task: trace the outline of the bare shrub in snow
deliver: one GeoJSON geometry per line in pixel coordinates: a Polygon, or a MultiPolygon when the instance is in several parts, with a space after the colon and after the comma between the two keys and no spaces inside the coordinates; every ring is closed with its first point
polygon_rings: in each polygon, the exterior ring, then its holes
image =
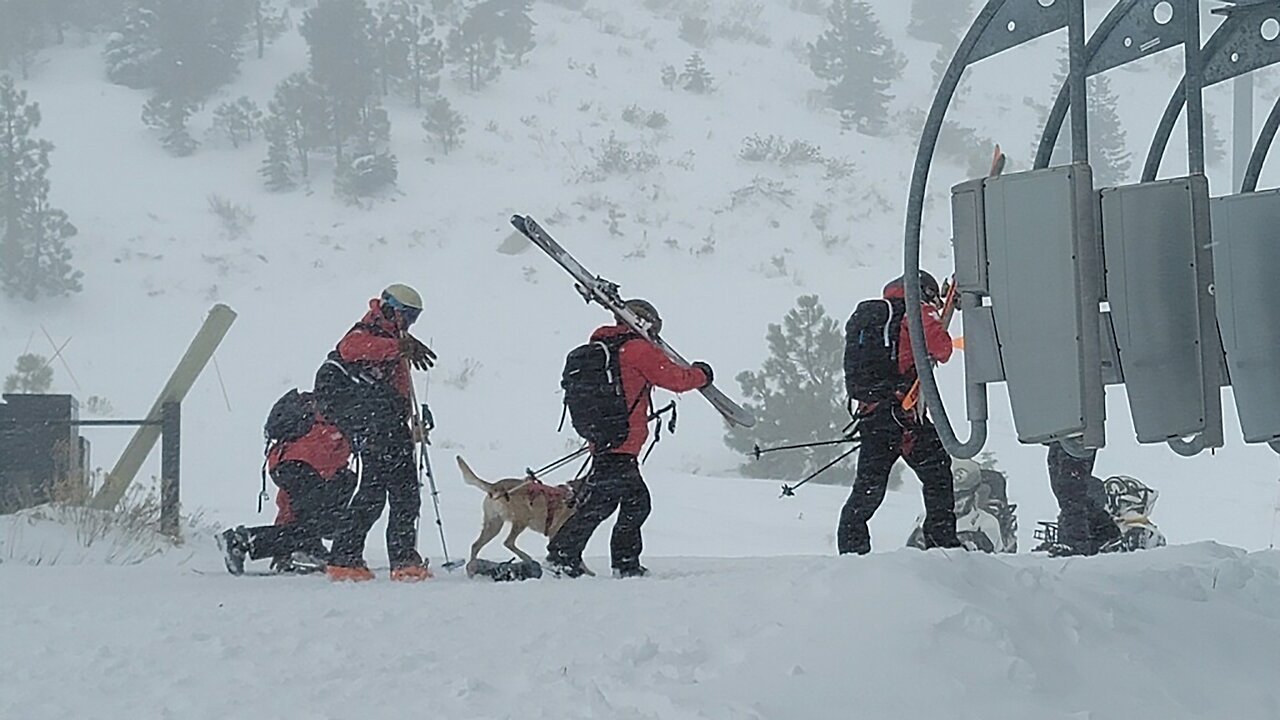
{"type": "Polygon", "coordinates": [[[755,134],[744,139],[739,155],[741,159],[753,162],[766,162],[775,163],[785,167],[808,164],[818,164],[824,161],[820,148],[806,141],[800,140],[789,141],[777,135],[770,135],[765,137],[755,134]]]}
{"type": "Polygon", "coordinates": [[[584,171],[580,177],[584,180],[597,182],[613,176],[646,172],[658,166],[660,159],[655,153],[643,148],[632,150],[629,144],[617,139],[615,135],[611,133],[608,139],[602,142],[600,146],[592,149],[591,153],[595,161],[593,166],[584,171]]]}
{"type": "Polygon", "coordinates": [[[430,139],[439,145],[444,154],[448,154],[462,144],[462,135],[466,132],[465,117],[459,112],[454,110],[447,98],[440,96],[428,102],[422,124],[430,139]]]}
{"type": "Polygon", "coordinates": [[[234,148],[239,148],[242,143],[252,142],[255,131],[262,127],[264,115],[261,109],[248,96],[243,96],[235,101],[222,103],[215,109],[213,119],[213,128],[226,136],[234,148]]]}
{"type": "Polygon", "coordinates": [[[732,192],[730,208],[735,209],[743,205],[758,199],[763,199],[775,202],[789,208],[791,207],[791,201],[795,194],[794,190],[786,186],[784,182],[763,177],[758,175],[747,185],[732,192]]]}
{"type": "Polygon", "coordinates": [[[666,128],[669,124],[669,120],[663,112],[646,110],[634,104],[627,107],[622,111],[621,118],[626,122],[635,126],[658,130],[666,128]]]}
{"type": "Polygon", "coordinates": [[[765,47],[771,46],[771,41],[762,17],[764,6],[759,0],[738,0],[731,4],[714,23],[713,33],[716,37],[731,41],[746,42],[765,47]]]}
{"type": "Polygon", "coordinates": [[[249,205],[236,203],[216,193],[208,195],[207,201],[210,212],[218,218],[223,235],[227,240],[238,240],[246,237],[249,227],[257,220],[249,205]]]}
{"type": "Polygon", "coordinates": [[[468,357],[463,359],[461,367],[447,376],[443,383],[458,390],[465,390],[483,366],[481,362],[472,357],[468,357]]]}

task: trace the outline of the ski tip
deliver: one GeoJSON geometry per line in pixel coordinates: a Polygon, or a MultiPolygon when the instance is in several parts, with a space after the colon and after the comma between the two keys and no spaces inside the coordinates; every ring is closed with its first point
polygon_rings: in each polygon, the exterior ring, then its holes
{"type": "Polygon", "coordinates": [[[521,215],[516,214],[511,217],[510,220],[511,225],[523,232],[526,226],[526,217],[521,215]]]}

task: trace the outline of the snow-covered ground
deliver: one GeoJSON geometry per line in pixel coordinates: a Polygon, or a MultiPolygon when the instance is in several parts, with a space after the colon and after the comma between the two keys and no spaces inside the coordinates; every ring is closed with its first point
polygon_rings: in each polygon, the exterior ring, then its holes
{"type": "MultiPolygon", "coordinates": [[[[657,577],[628,583],[601,579],[494,585],[447,575],[421,586],[336,586],[315,578],[228,578],[206,529],[189,528],[186,545],[152,557],[146,539],[83,541],[72,527],[32,513],[0,520],[0,718],[403,718],[905,718],[1280,718],[1274,671],[1280,664],[1280,561],[1276,553],[1280,463],[1268,450],[1244,447],[1231,419],[1224,450],[1190,460],[1134,443],[1122,393],[1109,395],[1110,441],[1097,470],[1137,475],[1162,493],[1153,518],[1176,547],[1134,556],[1072,561],[899,551],[922,504],[911,477],[872,522],[875,556],[835,559],[833,533],[845,489],[813,486],[784,501],[777,482],[739,480],[717,416],[695,396],[682,401],[680,433],[664,440],[645,469],[655,496],[645,555],[657,577]]],[[[562,356],[606,317],[581,302],[558,269],[538,253],[499,254],[511,212],[538,216],[591,268],[662,308],[670,342],[728,379],[766,359],[765,332],[805,293],[816,293],[837,318],[900,271],[901,221],[915,139],[904,129],[885,139],[847,133],[809,101],[820,87],[801,57],[823,22],[791,0],[764,3],[770,48],[718,40],[701,52],[720,87],[706,98],[663,88],[659,67],[682,62],[695,49],[677,37],[681,3],[588,0],[580,12],[547,1],[535,4],[538,45],[527,64],[475,95],[446,80],[445,92],[470,121],[463,148],[445,157],[427,146],[412,107],[389,98],[400,194],[357,208],[335,201],[323,161],[309,188],[277,196],[260,189],[261,142],[236,151],[210,138],[193,158],[171,159],[138,120],[146,95],[104,82],[100,38],[79,37],[41,54],[27,89],[45,116],[38,135],[54,141],[53,199],[81,229],[75,248],[86,291],[69,299],[29,304],[0,297],[0,363],[71,337],[55,389],[109,398],[119,418],[143,414],[212,302],[228,302],[241,316],[184,406],[183,504],[216,525],[269,523],[271,513],[255,514],[262,417],[288,387],[308,387],[317,364],[383,285],[406,281],[422,290],[429,305],[418,332],[440,353],[441,366],[420,386],[440,424],[433,447],[451,552],[456,558],[478,531],[480,496],[458,478],[450,457],[458,451],[485,477],[512,475],[555,458],[573,444],[556,430],[562,356]],[[856,165],[853,176],[830,181],[820,167],[782,168],[738,159],[743,138],[756,134],[806,140],[856,165]],[[659,154],[662,164],[646,174],[585,183],[592,150],[610,135],[659,154]],[[257,216],[244,238],[226,237],[207,205],[211,193],[246,206],[257,216]],[[780,182],[791,196],[733,204],[733,193],[758,181],[780,182]],[[658,133],[620,120],[629,105],[666,113],[671,125],[658,133]],[[829,207],[825,234],[812,220],[829,207]]],[[[1060,37],[975,67],[954,118],[1003,143],[1015,169],[1025,168],[1060,37]]],[[[1026,549],[1037,521],[1054,515],[1040,448],[1017,445],[1004,395],[994,392],[990,448],[1008,473],[1026,549]]],[[[1138,160],[1178,73],[1176,58],[1164,57],[1112,78],[1138,160]]],[[[936,46],[905,38],[907,0],[874,3],[909,63],[893,108],[904,117],[929,103],[936,46]]],[[[276,82],[307,63],[301,38],[289,33],[192,121],[199,136],[217,102],[247,94],[264,106],[276,82]]],[[[945,159],[933,171],[924,264],[945,274],[949,261],[946,190],[965,170],[945,159]]],[[[90,429],[96,464],[111,466],[128,432],[90,429]]],[[[427,502],[420,547],[441,564],[427,502]]],[[[962,404],[955,362],[940,377],[953,407],[962,404]]],[[[1225,128],[1229,95],[1215,87],[1207,98],[1225,128]]],[[[592,567],[607,569],[605,532],[588,550],[592,567]]],[[[1165,174],[1180,172],[1181,131],[1170,146],[1165,174]]],[[[1226,193],[1228,166],[1210,165],[1215,194],[1226,193]]],[[[369,561],[385,566],[381,541],[371,541],[369,561]]],[[[521,545],[539,555],[542,539],[528,534],[521,545]]],[[[1262,77],[1260,96],[1274,96],[1275,78],[1262,77]]]]}

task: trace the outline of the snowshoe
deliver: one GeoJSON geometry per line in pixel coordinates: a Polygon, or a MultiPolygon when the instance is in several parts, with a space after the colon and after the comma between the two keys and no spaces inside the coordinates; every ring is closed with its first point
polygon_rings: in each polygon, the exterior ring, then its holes
{"type": "Polygon", "coordinates": [[[471,575],[486,577],[498,582],[520,581],[541,578],[542,574],[542,566],[537,562],[532,560],[526,561],[514,560],[499,562],[477,559],[470,564],[469,570],[471,575]]]}
{"type": "Polygon", "coordinates": [[[243,525],[226,530],[217,537],[217,542],[224,555],[224,563],[229,573],[238,576],[244,574],[245,562],[250,550],[250,544],[251,540],[248,532],[243,525]]]}

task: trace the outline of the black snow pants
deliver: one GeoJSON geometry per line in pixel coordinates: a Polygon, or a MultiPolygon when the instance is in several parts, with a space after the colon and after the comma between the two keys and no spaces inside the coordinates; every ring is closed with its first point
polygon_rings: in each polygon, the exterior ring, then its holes
{"type": "Polygon", "coordinates": [[[421,564],[422,560],[417,551],[417,526],[421,505],[420,489],[415,461],[413,436],[406,421],[375,428],[360,439],[358,451],[362,469],[358,488],[349,506],[346,526],[334,541],[330,564],[347,567],[364,565],[364,548],[367,536],[389,501],[390,507],[386,535],[389,560],[392,568],[421,564]]]}
{"type": "Polygon", "coordinates": [[[318,555],[322,560],[324,555],[323,538],[336,536],[346,522],[347,507],[356,486],[356,475],[347,468],[340,469],[330,480],[325,480],[308,464],[293,459],[279,464],[270,474],[276,485],[288,494],[290,507],[295,519],[292,523],[249,528],[251,560],[272,557],[286,557],[299,550],[318,555]]]}
{"type": "Polygon", "coordinates": [[[628,571],[639,569],[643,546],[641,529],[651,510],[651,495],[641,475],[637,457],[625,454],[607,453],[596,456],[575,502],[576,511],[548,544],[548,562],[571,566],[579,564],[586,546],[595,529],[617,509],[619,513],[611,535],[611,564],[614,569],[628,571]]]}
{"type": "Polygon", "coordinates": [[[871,550],[870,532],[867,524],[884,499],[893,465],[900,458],[906,461],[921,481],[926,516],[923,528],[927,547],[959,547],[954,508],[954,488],[950,457],[944,448],[934,427],[930,422],[903,421],[898,416],[896,403],[883,403],[860,420],[858,433],[861,439],[856,478],[852,491],[841,512],[837,535],[838,553],[868,554],[871,550]]]}
{"type": "Polygon", "coordinates": [[[1105,492],[1100,481],[1092,475],[1097,453],[1091,452],[1087,458],[1077,458],[1068,453],[1058,442],[1049,446],[1047,462],[1051,488],[1059,504],[1058,527],[1058,542],[1071,548],[1074,554],[1095,555],[1104,544],[1120,537],[1120,532],[1105,506],[1105,492]]]}

